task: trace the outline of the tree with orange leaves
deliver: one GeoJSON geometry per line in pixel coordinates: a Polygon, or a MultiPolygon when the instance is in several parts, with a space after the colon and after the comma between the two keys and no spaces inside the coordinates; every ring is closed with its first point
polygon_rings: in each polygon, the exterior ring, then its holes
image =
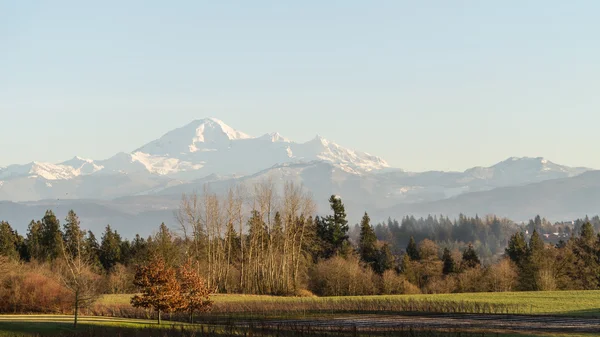
{"type": "Polygon", "coordinates": [[[198,273],[190,259],[188,259],[187,263],[180,268],[179,272],[179,276],[181,288],[182,305],[180,309],[182,311],[188,312],[189,314],[190,323],[193,323],[194,313],[197,312],[206,312],[210,310],[213,302],[210,299],[210,291],[203,277],[198,273]]]}
{"type": "Polygon", "coordinates": [[[152,308],[158,312],[158,324],[161,325],[161,312],[173,312],[181,309],[183,305],[181,287],[177,279],[175,270],[166,266],[165,261],[159,257],[155,257],[147,264],[142,266],[138,266],[136,272],[133,284],[141,290],[141,294],[134,296],[131,300],[131,304],[135,307],[152,308]]]}

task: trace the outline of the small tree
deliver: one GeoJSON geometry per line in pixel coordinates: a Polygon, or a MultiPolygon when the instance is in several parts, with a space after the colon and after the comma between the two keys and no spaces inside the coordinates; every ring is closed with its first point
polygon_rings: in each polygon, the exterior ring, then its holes
{"type": "Polygon", "coordinates": [[[507,256],[514,262],[520,266],[526,257],[528,248],[526,243],[524,234],[521,231],[512,235],[509,241],[508,246],[505,250],[505,255],[507,256]]]}
{"type": "Polygon", "coordinates": [[[190,323],[193,323],[194,315],[195,312],[206,312],[210,310],[213,303],[210,299],[210,291],[206,284],[205,280],[202,278],[194,268],[192,262],[188,259],[187,263],[183,265],[179,272],[180,274],[180,279],[182,302],[181,311],[189,312],[189,317],[190,323]]]}
{"type": "Polygon", "coordinates": [[[370,219],[366,211],[360,223],[360,236],[358,245],[360,257],[362,261],[366,263],[371,265],[375,263],[377,259],[377,238],[375,233],[370,223],[370,219]]]}
{"type": "Polygon", "coordinates": [[[139,267],[138,265],[133,283],[140,289],[141,295],[135,295],[131,300],[131,304],[135,307],[151,308],[157,311],[158,315],[158,324],[161,325],[161,316],[162,312],[172,312],[178,310],[182,307],[181,287],[177,281],[175,271],[171,268],[166,266],[165,261],[159,257],[155,257],[147,264],[139,267]]]}
{"type": "Polygon", "coordinates": [[[415,238],[411,236],[406,250],[406,253],[408,256],[412,261],[416,261],[420,260],[419,251],[416,243],[414,239],[415,238]]]}
{"type": "Polygon", "coordinates": [[[63,235],[60,229],[60,222],[51,210],[47,210],[41,222],[41,230],[42,258],[46,260],[53,261],[62,255],[61,246],[63,240],[63,235]]]}
{"type": "Polygon", "coordinates": [[[18,238],[16,234],[11,227],[8,222],[3,222],[3,220],[0,224],[0,256],[6,256],[14,260],[18,260],[19,256],[19,253],[17,249],[18,238]]]}
{"type": "Polygon", "coordinates": [[[102,265],[107,272],[115,265],[121,260],[121,243],[122,241],[120,236],[117,232],[112,230],[110,225],[107,225],[104,233],[101,239],[101,243],[99,253],[99,259],[102,265]]]}
{"type": "MultiPolygon", "coordinates": [[[[73,293],[74,297],[74,328],[77,328],[79,309],[88,306],[98,299],[100,292],[99,276],[92,272],[94,264],[84,249],[84,241],[83,236],[78,234],[71,237],[69,242],[60,241],[60,247],[64,262],[60,265],[62,266],[60,275],[61,280],[65,287],[73,293]]],[[[73,220],[78,218],[72,210],[69,214],[73,220]]],[[[79,227],[77,220],[77,229],[79,227]]]]}
{"type": "Polygon", "coordinates": [[[453,273],[456,271],[456,262],[455,262],[449,249],[445,247],[442,258],[443,264],[443,274],[446,275],[453,273]]]}
{"type": "Polygon", "coordinates": [[[477,268],[481,266],[481,262],[472,244],[469,244],[466,250],[463,252],[462,265],[464,269],[477,268]]]}

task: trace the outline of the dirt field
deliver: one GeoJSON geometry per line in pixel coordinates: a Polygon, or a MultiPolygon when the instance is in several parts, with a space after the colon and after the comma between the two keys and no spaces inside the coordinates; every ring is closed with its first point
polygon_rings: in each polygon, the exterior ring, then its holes
{"type": "Polygon", "coordinates": [[[345,328],[369,331],[374,330],[383,330],[399,327],[421,329],[491,330],[498,331],[539,332],[568,333],[600,333],[600,319],[592,318],[578,318],[559,316],[496,315],[479,315],[461,314],[459,315],[435,315],[415,316],[393,315],[348,315],[318,319],[292,320],[275,320],[259,322],[239,322],[235,324],[260,324],[276,326],[293,324],[293,325],[310,327],[312,329],[328,329],[345,328]]]}

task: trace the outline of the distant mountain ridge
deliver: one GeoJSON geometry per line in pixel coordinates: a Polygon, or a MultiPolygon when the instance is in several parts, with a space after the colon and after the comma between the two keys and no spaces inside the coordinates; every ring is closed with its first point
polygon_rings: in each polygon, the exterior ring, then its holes
{"type": "MultiPolygon", "coordinates": [[[[214,191],[224,191],[227,187],[238,184],[248,184],[270,178],[280,187],[284,181],[293,181],[304,186],[313,193],[321,212],[327,209],[327,195],[340,194],[346,203],[354,206],[348,213],[357,216],[366,210],[418,210],[427,205],[438,205],[443,209],[454,200],[473,201],[466,196],[482,192],[492,193],[500,188],[522,186],[560,179],[569,180],[591,170],[586,168],[559,165],[540,157],[509,158],[489,167],[474,167],[461,172],[410,172],[391,167],[384,159],[362,152],[345,148],[320,136],[303,143],[297,143],[275,132],[254,137],[233,128],[213,117],[194,121],[180,128],[175,129],[129,153],[119,153],[107,159],[97,160],[76,157],[60,163],[33,162],[25,165],[11,165],[0,169],[0,200],[24,203],[25,210],[32,205],[53,205],[49,200],[78,204],[77,200],[87,200],[88,209],[92,209],[91,204],[103,205],[103,209],[119,209],[119,222],[126,218],[135,223],[136,216],[119,207],[122,198],[145,199],[149,204],[141,208],[133,207],[142,212],[159,210],[172,213],[173,202],[183,194],[199,191],[208,183],[214,191]]],[[[31,218],[40,217],[32,213],[31,218]]],[[[466,203],[465,210],[470,209],[466,203]]]]}

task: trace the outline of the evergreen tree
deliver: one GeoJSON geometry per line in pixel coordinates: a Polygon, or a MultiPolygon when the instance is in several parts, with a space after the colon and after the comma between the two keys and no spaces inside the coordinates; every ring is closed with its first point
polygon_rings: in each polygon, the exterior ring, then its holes
{"type": "Polygon", "coordinates": [[[44,258],[52,261],[61,256],[61,244],[62,246],[63,235],[60,229],[60,223],[56,216],[51,210],[47,210],[42,220],[41,233],[41,240],[44,258]]]}
{"type": "Polygon", "coordinates": [[[18,243],[18,237],[11,227],[8,222],[1,221],[0,224],[0,256],[5,256],[11,259],[15,260],[19,260],[18,243]]]}
{"type": "Polygon", "coordinates": [[[23,261],[29,261],[30,257],[28,251],[25,238],[21,235],[19,235],[17,231],[15,231],[16,239],[17,251],[19,255],[19,259],[23,261]]]}
{"type": "Polygon", "coordinates": [[[25,255],[27,256],[27,260],[30,261],[31,259],[40,260],[44,260],[44,254],[42,242],[42,225],[40,221],[36,222],[32,220],[28,227],[28,231],[27,236],[25,240],[25,244],[27,252],[25,255]]]}
{"type": "Polygon", "coordinates": [[[234,224],[230,221],[227,226],[227,230],[225,235],[226,251],[227,256],[229,264],[236,263],[241,259],[241,239],[237,232],[236,232],[234,224]]]}
{"type": "Polygon", "coordinates": [[[535,224],[534,230],[538,230],[542,228],[542,223],[543,223],[541,218],[540,215],[536,215],[536,216],[534,220],[534,226],[535,224]]]}
{"type": "Polygon", "coordinates": [[[373,265],[373,269],[377,274],[382,275],[386,271],[394,268],[395,259],[391,251],[389,244],[386,243],[381,246],[381,248],[376,250],[376,258],[373,265]]]}
{"type": "Polygon", "coordinates": [[[456,272],[456,262],[455,262],[449,249],[445,247],[442,258],[443,266],[443,273],[444,275],[448,275],[456,272]]]}
{"type": "Polygon", "coordinates": [[[333,254],[339,253],[343,250],[344,246],[348,244],[348,236],[347,234],[349,229],[348,222],[346,219],[345,207],[340,197],[332,195],[329,200],[330,206],[334,214],[326,217],[325,222],[328,228],[329,236],[333,250],[333,254]]]}
{"type": "Polygon", "coordinates": [[[539,274],[543,260],[544,246],[543,240],[539,234],[537,229],[534,229],[531,236],[527,249],[526,258],[521,261],[519,277],[520,281],[520,287],[522,290],[533,291],[541,290],[541,286],[539,280],[539,274]]]}
{"type": "Polygon", "coordinates": [[[514,262],[518,265],[522,264],[527,255],[528,248],[525,239],[523,232],[518,232],[511,236],[509,241],[508,246],[505,251],[505,254],[514,262]]]}
{"type": "Polygon", "coordinates": [[[331,232],[327,222],[322,217],[316,216],[314,220],[314,224],[316,235],[315,241],[313,259],[315,263],[321,258],[327,259],[333,255],[334,249],[332,242],[332,232],[331,232]]]}
{"type": "Polygon", "coordinates": [[[99,259],[104,269],[108,272],[120,261],[121,257],[121,239],[119,234],[111,229],[110,225],[107,225],[104,233],[101,239],[100,251],[99,252],[99,259]]]}
{"type": "Polygon", "coordinates": [[[416,243],[414,239],[411,235],[408,245],[406,249],[406,253],[411,260],[416,261],[420,260],[419,250],[416,243]]]}
{"type": "Polygon", "coordinates": [[[597,289],[600,284],[600,254],[599,243],[594,233],[593,227],[589,221],[587,221],[582,224],[580,231],[580,236],[574,240],[573,249],[573,253],[575,256],[575,262],[576,268],[574,276],[580,288],[588,290],[597,289]]]}
{"type": "Polygon", "coordinates": [[[120,249],[121,253],[121,257],[119,262],[125,265],[129,264],[133,258],[132,253],[132,245],[130,241],[126,239],[121,241],[120,249]]]}
{"type": "Polygon", "coordinates": [[[581,227],[580,232],[580,236],[584,241],[592,243],[591,242],[595,239],[594,230],[594,229],[592,225],[589,221],[584,223],[581,227]]]}
{"type": "Polygon", "coordinates": [[[543,253],[544,247],[544,243],[542,239],[537,230],[536,228],[533,232],[529,243],[528,252],[530,256],[535,256],[537,257],[543,253]]]}
{"type": "Polygon", "coordinates": [[[348,253],[350,246],[348,240],[348,232],[349,228],[344,205],[338,196],[332,195],[329,200],[333,215],[329,215],[324,218],[316,217],[314,221],[317,236],[316,241],[319,248],[316,252],[315,261],[321,258],[329,258],[337,254],[344,256],[348,253]]]}
{"type": "Polygon", "coordinates": [[[177,253],[177,248],[174,243],[174,239],[173,235],[167,226],[162,222],[157,233],[154,238],[154,251],[158,256],[162,258],[168,266],[175,266],[177,263],[178,254],[177,253]]]}
{"type": "Polygon", "coordinates": [[[467,269],[480,267],[481,266],[481,262],[475,250],[474,249],[472,244],[469,244],[469,245],[465,251],[463,252],[462,263],[463,268],[467,269]]]}
{"type": "Polygon", "coordinates": [[[86,236],[84,240],[83,247],[84,256],[86,256],[93,268],[101,267],[100,258],[99,256],[100,252],[100,247],[96,238],[92,231],[88,231],[86,236]]]}
{"type": "Polygon", "coordinates": [[[137,264],[140,264],[150,259],[150,251],[148,243],[145,239],[138,234],[134,238],[131,243],[130,254],[131,255],[130,262],[137,264]]]}
{"type": "Polygon", "coordinates": [[[370,223],[370,219],[367,213],[365,212],[360,225],[359,250],[360,257],[362,261],[368,264],[372,264],[375,263],[378,257],[378,253],[376,245],[377,243],[377,238],[373,229],[370,223]]]}
{"type": "Polygon", "coordinates": [[[80,227],[80,222],[78,217],[74,211],[70,210],[66,218],[66,222],[63,226],[63,239],[67,253],[74,257],[78,253],[78,249],[77,245],[83,242],[84,234],[80,227]]]}

